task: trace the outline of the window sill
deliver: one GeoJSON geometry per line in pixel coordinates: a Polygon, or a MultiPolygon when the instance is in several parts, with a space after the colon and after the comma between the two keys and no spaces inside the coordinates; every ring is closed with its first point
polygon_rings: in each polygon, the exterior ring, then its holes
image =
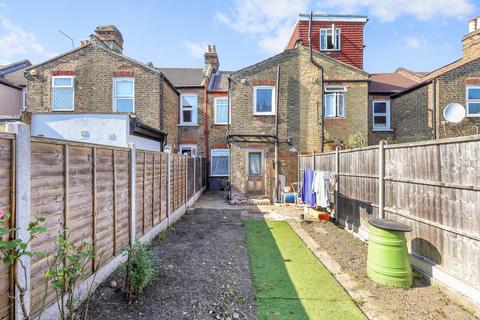
{"type": "Polygon", "coordinates": [[[213,123],[212,126],[228,126],[228,124],[226,123],[213,123]]]}
{"type": "Polygon", "coordinates": [[[72,109],[51,109],[52,112],[73,112],[76,110],[72,109]]]}
{"type": "Polygon", "coordinates": [[[226,175],[210,175],[210,177],[221,178],[227,178],[230,176],[226,175]]]}
{"type": "Polygon", "coordinates": [[[252,115],[257,116],[275,116],[275,113],[255,113],[252,115]]]}
{"type": "Polygon", "coordinates": [[[329,119],[334,120],[344,120],[347,118],[345,117],[324,117],[325,120],[329,119]]]}
{"type": "Polygon", "coordinates": [[[393,132],[393,129],[389,128],[374,128],[370,131],[375,132],[393,132]]]}
{"type": "Polygon", "coordinates": [[[467,114],[466,117],[469,118],[476,118],[480,117],[480,114],[467,114]]]}
{"type": "Polygon", "coordinates": [[[183,123],[185,124],[177,124],[177,126],[182,127],[198,127],[198,124],[187,124],[183,123]]]}

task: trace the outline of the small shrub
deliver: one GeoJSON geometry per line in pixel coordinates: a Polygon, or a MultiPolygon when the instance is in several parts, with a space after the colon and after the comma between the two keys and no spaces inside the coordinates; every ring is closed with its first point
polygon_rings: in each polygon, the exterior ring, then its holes
{"type": "Polygon", "coordinates": [[[133,246],[127,249],[128,257],[126,271],[125,290],[127,299],[130,303],[143,292],[155,275],[156,271],[153,265],[151,254],[148,249],[147,246],[137,241],[133,246]]]}
{"type": "Polygon", "coordinates": [[[75,290],[78,284],[86,278],[86,266],[92,261],[94,253],[93,246],[87,242],[83,242],[78,245],[70,244],[65,236],[61,235],[57,240],[56,253],[46,274],[47,279],[49,280],[56,294],[57,305],[59,309],[61,319],[73,319],[75,310],[74,303],[75,290]],[[63,299],[66,295],[66,303],[63,299]]]}
{"type": "Polygon", "coordinates": [[[23,285],[16,278],[14,284],[19,293],[18,299],[14,296],[9,298],[15,300],[19,304],[23,319],[30,319],[30,311],[27,309],[25,301],[25,296],[27,289],[30,285],[28,282],[27,270],[22,260],[22,257],[34,257],[32,256],[42,257],[44,253],[40,252],[31,251],[29,247],[32,241],[41,234],[46,232],[47,228],[41,225],[46,219],[42,217],[36,217],[36,219],[28,224],[27,230],[29,237],[26,242],[14,238],[15,232],[19,230],[18,228],[10,227],[11,214],[5,212],[0,209],[0,257],[5,267],[10,268],[15,268],[18,264],[21,268],[21,272],[16,277],[23,277],[23,285]]]}
{"type": "Polygon", "coordinates": [[[355,133],[349,137],[349,142],[348,144],[350,148],[361,148],[366,146],[366,141],[365,137],[361,134],[359,133],[355,133]]]}

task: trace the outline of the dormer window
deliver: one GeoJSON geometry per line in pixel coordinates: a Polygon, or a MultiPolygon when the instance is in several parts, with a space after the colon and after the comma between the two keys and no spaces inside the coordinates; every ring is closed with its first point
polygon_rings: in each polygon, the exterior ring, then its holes
{"type": "Polygon", "coordinates": [[[320,29],[320,50],[325,51],[331,50],[333,51],[340,50],[341,46],[341,43],[340,28],[336,28],[333,26],[330,28],[324,28],[320,29]]]}

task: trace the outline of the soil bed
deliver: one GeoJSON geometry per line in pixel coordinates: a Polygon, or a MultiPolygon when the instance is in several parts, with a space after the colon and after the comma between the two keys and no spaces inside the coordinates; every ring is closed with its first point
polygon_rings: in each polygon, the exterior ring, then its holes
{"type": "Polygon", "coordinates": [[[164,275],[158,275],[135,304],[127,305],[122,290],[124,280],[123,273],[118,270],[96,290],[92,297],[88,313],[88,319],[256,319],[256,312],[251,283],[243,229],[239,210],[223,210],[195,209],[188,212],[168,233],[163,241],[156,239],[151,244],[152,255],[162,260],[155,262],[157,269],[164,269],[164,275]],[[111,283],[113,279],[116,283],[116,288],[112,288],[111,283]]]}
{"type": "MultiPolygon", "coordinates": [[[[322,251],[326,252],[339,264],[343,271],[349,274],[358,285],[357,289],[367,291],[373,299],[377,310],[381,311],[382,318],[389,319],[453,319],[457,320],[468,319],[477,319],[474,312],[459,303],[439,287],[435,285],[431,285],[420,275],[414,272],[414,287],[409,289],[389,287],[380,285],[372,281],[366,276],[367,244],[358,239],[347,231],[330,222],[316,222],[312,223],[304,223],[303,227],[320,247],[322,251]]],[[[357,301],[360,306],[363,301],[357,301]]]]}

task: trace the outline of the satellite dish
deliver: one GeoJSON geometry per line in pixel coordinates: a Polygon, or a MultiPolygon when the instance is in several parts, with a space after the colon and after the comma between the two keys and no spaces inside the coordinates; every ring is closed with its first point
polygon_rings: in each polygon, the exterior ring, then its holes
{"type": "Polygon", "coordinates": [[[445,108],[443,112],[443,116],[446,121],[453,123],[458,123],[462,121],[465,117],[466,115],[466,111],[463,105],[462,105],[458,103],[449,103],[445,108]]]}

